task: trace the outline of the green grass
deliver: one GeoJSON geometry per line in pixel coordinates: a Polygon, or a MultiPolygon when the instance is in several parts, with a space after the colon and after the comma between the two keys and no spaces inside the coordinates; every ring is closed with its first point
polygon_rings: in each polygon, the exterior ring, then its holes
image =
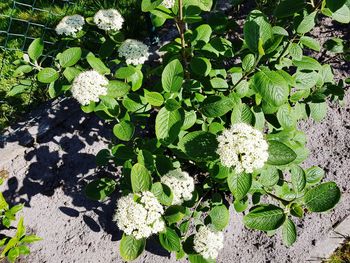
{"type": "Polygon", "coordinates": [[[350,239],[347,239],[347,241],[341,247],[337,249],[334,253],[328,260],[324,261],[324,263],[349,263],[350,261],[350,239]]]}

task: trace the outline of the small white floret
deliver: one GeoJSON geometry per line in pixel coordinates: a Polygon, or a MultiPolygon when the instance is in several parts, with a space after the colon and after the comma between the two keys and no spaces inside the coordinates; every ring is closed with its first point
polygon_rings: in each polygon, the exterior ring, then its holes
{"type": "Polygon", "coordinates": [[[201,226],[196,234],[195,233],[194,240],[194,250],[198,253],[202,255],[205,259],[211,259],[213,260],[217,258],[219,252],[224,246],[224,236],[223,232],[217,232],[212,230],[207,226],[201,226]]]}
{"type": "Polygon", "coordinates": [[[165,175],[161,177],[161,182],[166,185],[170,188],[173,194],[173,200],[172,204],[175,205],[179,205],[186,201],[190,200],[192,198],[192,194],[194,190],[194,181],[193,177],[189,176],[189,174],[180,170],[174,170],[169,172],[165,175]]]}
{"type": "Polygon", "coordinates": [[[86,71],[81,73],[74,79],[71,90],[73,96],[79,103],[83,105],[87,105],[91,102],[99,102],[99,96],[107,95],[107,89],[108,81],[105,77],[94,70],[89,70],[91,71],[86,71]]]}
{"type": "Polygon", "coordinates": [[[251,173],[255,170],[263,167],[268,158],[268,145],[262,133],[248,124],[243,123],[234,124],[230,129],[224,130],[222,134],[217,137],[219,143],[217,151],[223,166],[234,168],[236,173],[243,173],[241,172],[251,173]]]}
{"type": "Polygon", "coordinates": [[[148,46],[141,42],[137,40],[131,39],[126,39],[121,45],[118,50],[119,56],[125,58],[127,64],[131,64],[136,66],[140,64],[144,64],[144,63],[148,58],[149,57],[148,46]]]}
{"type": "Polygon", "coordinates": [[[115,215],[115,220],[119,229],[123,231],[128,235],[133,235],[137,239],[146,238],[152,235],[160,232],[165,229],[165,224],[162,218],[164,211],[163,207],[158,201],[154,194],[148,191],[146,191],[139,194],[130,194],[126,196],[120,198],[117,203],[117,207],[115,215]]]}
{"type": "Polygon", "coordinates": [[[84,17],[80,16],[82,15],[77,15],[68,16],[64,17],[59,23],[56,27],[56,33],[59,35],[64,35],[68,36],[75,37],[78,32],[82,30],[85,23],[84,17]]]}
{"type": "Polygon", "coordinates": [[[124,19],[117,9],[107,9],[105,10],[99,10],[94,16],[94,22],[97,26],[99,28],[103,30],[110,31],[108,30],[118,31],[122,28],[124,21],[124,19]]]}

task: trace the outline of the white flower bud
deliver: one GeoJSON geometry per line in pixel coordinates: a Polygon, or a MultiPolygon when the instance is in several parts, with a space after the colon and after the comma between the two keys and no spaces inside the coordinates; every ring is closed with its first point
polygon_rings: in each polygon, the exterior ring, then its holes
{"type": "Polygon", "coordinates": [[[73,96],[80,104],[84,105],[88,105],[91,101],[98,102],[99,100],[99,96],[103,95],[107,95],[107,89],[108,81],[105,77],[94,70],[89,70],[91,71],[82,72],[74,79],[71,90],[73,96]]]}
{"type": "Polygon", "coordinates": [[[244,123],[238,123],[240,124],[235,124],[229,129],[223,131],[222,135],[219,135],[217,139],[219,143],[217,153],[219,154],[222,165],[229,167],[234,167],[236,173],[240,173],[244,172],[248,173],[252,173],[255,169],[259,169],[263,167],[268,158],[268,145],[261,132],[250,126],[244,123]]]}

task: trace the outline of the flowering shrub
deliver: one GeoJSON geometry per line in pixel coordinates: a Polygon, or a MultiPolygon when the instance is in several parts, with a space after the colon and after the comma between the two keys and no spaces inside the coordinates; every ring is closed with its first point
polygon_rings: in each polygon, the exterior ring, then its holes
{"type": "MultiPolygon", "coordinates": [[[[102,200],[117,190],[122,196],[117,203],[115,222],[124,233],[120,243],[120,255],[126,260],[136,259],[144,250],[147,237],[158,234],[160,244],[167,250],[175,253],[178,259],[186,257],[192,262],[212,262],[224,245],[224,231],[230,220],[229,208],[244,213],[243,222],[246,227],[274,234],[281,228],[283,242],[289,247],[297,240],[297,229],[292,220],[310,212],[324,212],[333,208],[340,199],[340,190],[334,182],[321,182],[326,173],[319,167],[315,166],[304,169],[301,165],[308,155],[305,134],[296,128],[298,121],[311,117],[317,121],[321,120],[327,112],[327,98],[342,101],[344,94],[341,82],[335,83],[331,65],[323,64],[308,55],[311,50],[320,51],[320,43],[308,34],[313,28],[320,12],[340,22],[349,23],[338,13],[350,10],[345,3],[335,4],[331,1],[307,4],[303,1],[283,0],[276,6],[273,17],[268,17],[259,10],[252,10],[244,23],[242,38],[233,39],[234,21],[218,13],[205,13],[211,10],[212,0],[182,0],[172,1],[142,0],[143,12],[150,12],[154,25],[160,27],[168,20],[173,20],[179,33],[177,37],[160,48],[161,62],[144,64],[149,58],[150,49],[142,42],[131,39],[124,39],[119,30],[124,21],[117,10],[100,10],[93,19],[86,17],[85,33],[94,32],[100,37],[100,46],[93,50],[71,47],[56,55],[56,67],[45,67],[41,59],[43,44],[40,39],[34,40],[28,51],[29,61],[23,61],[22,74],[36,74],[38,82],[49,84],[49,93],[53,97],[63,94],[74,96],[86,113],[94,113],[114,125],[113,132],[118,141],[97,154],[97,164],[101,166],[115,165],[124,167],[116,179],[103,178],[87,184],[86,193],[92,199],[102,200]]],[[[85,34],[80,32],[75,35],[83,43],[85,34]]],[[[72,33],[66,40],[76,42],[72,33]]]]}

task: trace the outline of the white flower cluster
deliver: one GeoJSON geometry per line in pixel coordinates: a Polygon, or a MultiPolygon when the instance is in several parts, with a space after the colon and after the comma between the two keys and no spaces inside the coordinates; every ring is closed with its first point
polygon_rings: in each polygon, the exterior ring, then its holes
{"type": "Polygon", "coordinates": [[[168,186],[171,190],[173,194],[173,199],[172,204],[175,205],[179,205],[183,203],[183,202],[191,199],[192,197],[192,193],[194,190],[194,181],[192,177],[186,172],[184,172],[180,170],[174,170],[169,172],[161,178],[161,183],[162,183],[168,186]]]}
{"type": "Polygon", "coordinates": [[[167,8],[172,8],[174,5],[175,4],[175,0],[164,0],[162,3],[163,6],[167,8]]]}
{"type": "Polygon", "coordinates": [[[124,57],[126,59],[126,63],[129,64],[137,65],[142,64],[147,60],[149,55],[148,50],[148,46],[141,42],[137,40],[131,39],[126,39],[121,45],[118,50],[119,54],[120,57],[124,57]]]}
{"type": "Polygon", "coordinates": [[[82,15],[77,15],[68,16],[64,17],[59,23],[56,27],[56,33],[59,35],[63,35],[75,37],[78,32],[82,29],[85,23],[84,17],[80,16],[82,15]]]}
{"type": "Polygon", "coordinates": [[[262,133],[249,125],[242,123],[234,124],[230,129],[226,129],[217,139],[219,143],[217,151],[219,155],[222,164],[227,167],[235,167],[235,171],[238,173],[246,172],[247,173],[251,173],[255,170],[263,167],[268,158],[268,145],[264,138],[262,133]]]}
{"type": "Polygon", "coordinates": [[[91,101],[98,102],[99,100],[99,96],[103,95],[107,95],[107,89],[108,81],[105,77],[94,70],[89,70],[91,71],[86,71],[81,73],[74,79],[71,90],[73,96],[80,104],[84,105],[88,105],[91,101]]]}
{"type": "Polygon", "coordinates": [[[99,10],[94,16],[94,22],[97,26],[99,28],[107,31],[112,30],[117,31],[121,29],[124,22],[124,20],[122,16],[117,9],[106,9],[104,10],[99,10]]]}
{"type": "Polygon", "coordinates": [[[198,253],[202,255],[205,259],[216,259],[220,250],[224,247],[224,236],[223,232],[217,232],[213,231],[207,226],[201,226],[196,234],[195,233],[194,240],[194,250],[198,253]]]}
{"type": "Polygon", "coordinates": [[[146,191],[137,196],[137,202],[134,198],[134,194],[130,194],[119,199],[117,204],[117,208],[115,216],[115,220],[120,230],[124,231],[128,235],[133,235],[137,239],[146,238],[152,235],[164,230],[165,224],[162,218],[162,215],[164,212],[162,205],[158,201],[156,197],[150,191],[146,191]]]}

